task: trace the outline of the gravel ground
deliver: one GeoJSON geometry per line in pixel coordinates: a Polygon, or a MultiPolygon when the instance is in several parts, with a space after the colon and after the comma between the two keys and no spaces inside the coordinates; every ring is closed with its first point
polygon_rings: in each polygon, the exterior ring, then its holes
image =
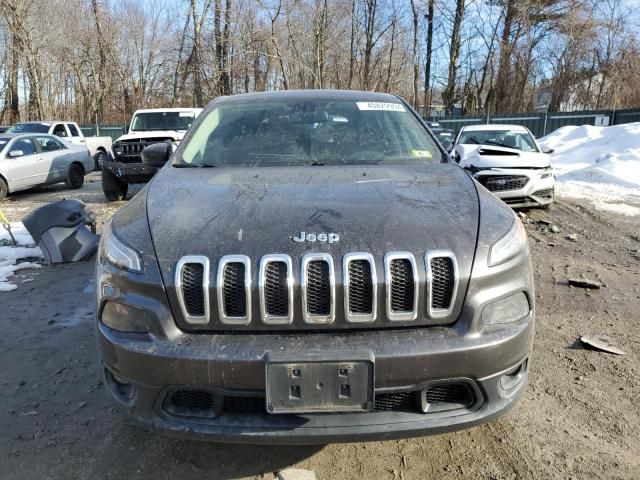
{"type": "MultiPolygon", "coordinates": [[[[498,479],[542,478],[559,479],[640,478],[640,347],[640,220],[599,213],[562,200],[549,211],[526,212],[537,285],[537,327],[530,384],[525,397],[512,412],[496,421],[467,431],[409,440],[309,447],[238,446],[179,440],[131,427],[109,405],[101,383],[96,360],[92,305],[93,263],[80,263],[18,272],[18,290],[0,294],[0,478],[6,479],[97,479],[110,478],[153,479],[194,478],[198,479],[273,478],[273,472],[290,466],[314,471],[319,480],[356,478],[377,479],[471,478],[498,479]],[[581,335],[599,333],[610,336],[627,355],[617,356],[583,348],[578,340],[581,335]],[[568,286],[568,279],[584,277],[603,283],[601,290],[587,290],[568,286]],[[560,229],[556,234],[541,220],[548,220],[560,229]],[[565,237],[574,233],[576,242],[565,237]]],[[[67,196],[85,200],[99,215],[99,228],[123,203],[104,203],[98,176],[92,173],[82,190],[71,192],[59,185],[14,195],[0,205],[12,222],[40,205],[67,196]]]]}

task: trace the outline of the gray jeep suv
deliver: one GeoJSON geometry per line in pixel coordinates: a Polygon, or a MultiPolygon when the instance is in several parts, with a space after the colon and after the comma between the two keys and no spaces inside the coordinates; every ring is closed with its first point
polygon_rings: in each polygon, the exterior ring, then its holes
{"type": "Polygon", "coordinates": [[[147,147],[142,155],[147,165],[167,164],[108,224],[103,235],[97,265],[97,338],[106,388],[120,410],[141,425],[175,434],[228,442],[305,444],[409,437],[465,428],[491,420],[511,408],[525,390],[534,329],[534,291],[530,257],[524,228],[513,212],[449,160],[418,115],[401,99],[392,95],[347,91],[290,91],[216,98],[199,117],[173,156],[165,143],[147,147]]]}

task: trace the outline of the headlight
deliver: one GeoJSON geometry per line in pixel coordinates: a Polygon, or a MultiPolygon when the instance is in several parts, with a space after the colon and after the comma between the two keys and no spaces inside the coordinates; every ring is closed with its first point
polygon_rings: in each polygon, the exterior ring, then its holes
{"type": "Polygon", "coordinates": [[[551,169],[546,169],[540,174],[540,178],[543,179],[553,176],[553,170],[551,169]]]}
{"type": "Polygon", "coordinates": [[[142,272],[142,260],[140,256],[137,252],[120,241],[115,235],[112,228],[111,221],[106,226],[101,240],[99,250],[99,255],[118,268],[134,272],[142,272]]]}
{"type": "Polygon", "coordinates": [[[104,306],[101,315],[101,319],[102,323],[112,329],[123,332],[131,332],[148,333],[154,321],[153,316],[145,311],[140,309],[119,303],[107,301],[104,306]]]}
{"type": "Polygon", "coordinates": [[[118,143],[114,143],[112,147],[114,152],[115,153],[119,155],[123,153],[123,148],[122,144],[118,143]]]}
{"type": "Polygon", "coordinates": [[[515,322],[523,318],[529,314],[530,310],[530,306],[526,296],[522,291],[504,298],[493,302],[485,306],[482,312],[482,322],[485,324],[501,324],[515,322]]]}
{"type": "Polygon", "coordinates": [[[490,251],[488,263],[490,267],[502,264],[516,257],[525,249],[527,241],[526,231],[520,220],[515,218],[514,223],[509,231],[492,246],[490,251]]]}

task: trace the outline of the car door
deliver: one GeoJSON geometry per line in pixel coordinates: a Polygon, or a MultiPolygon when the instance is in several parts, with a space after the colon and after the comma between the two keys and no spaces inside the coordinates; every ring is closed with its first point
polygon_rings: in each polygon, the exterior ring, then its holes
{"type": "Polygon", "coordinates": [[[54,136],[48,135],[35,136],[36,145],[39,149],[45,167],[46,164],[47,172],[45,183],[56,183],[64,180],[67,175],[69,165],[72,160],[72,152],[64,143],[54,136]]]}
{"type": "Polygon", "coordinates": [[[65,139],[72,144],[81,145],[85,145],[86,142],[84,137],[81,134],[76,124],[72,123],[66,123],[66,126],[69,133],[69,137],[65,139]]]}
{"type": "Polygon", "coordinates": [[[6,174],[12,191],[27,188],[45,183],[48,172],[47,168],[32,137],[20,137],[15,139],[6,151],[5,156],[6,174]],[[21,152],[21,155],[12,157],[10,152],[21,152]]]}
{"type": "Polygon", "coordinates": [[[53,125],[54,126],[50,129],[49,133],[53,135],[61,138],[68,139],[69,135],[69,133],[64,123],[57,123],[53,125]]]}

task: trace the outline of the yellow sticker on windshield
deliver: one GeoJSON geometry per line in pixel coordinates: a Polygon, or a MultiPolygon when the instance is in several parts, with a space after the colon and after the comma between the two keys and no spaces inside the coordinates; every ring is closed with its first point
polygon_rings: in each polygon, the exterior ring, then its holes
{"type": "Polygon", "coordinates": [[[426,150],[411,150],[411,152],[412,156],[420,158],[432,158],[432,154],[430,151],[426,150]]]}

